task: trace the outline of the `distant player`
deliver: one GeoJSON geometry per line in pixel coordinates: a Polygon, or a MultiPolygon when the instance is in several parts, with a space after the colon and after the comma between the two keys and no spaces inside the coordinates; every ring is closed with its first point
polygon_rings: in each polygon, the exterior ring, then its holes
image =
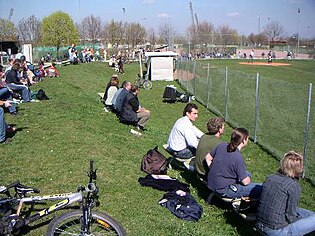
{"type": "Polygon", "coordinates": [[[251,50],[250,54],[249,55],[249,59],[248,64],[249,62],[253,63],[254,55],[254,50],[251,50]]]}

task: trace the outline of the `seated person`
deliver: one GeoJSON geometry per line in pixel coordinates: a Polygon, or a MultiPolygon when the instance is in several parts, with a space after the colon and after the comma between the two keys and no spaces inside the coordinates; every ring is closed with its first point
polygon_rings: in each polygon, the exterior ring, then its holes
{"type": "Polygon", "coordinates": [[[45,71],[47,75],[47,76],[52,78],[53,77],[60,77],[60,75],[58,71],[55,66],[56,66],[56,63],[53,62],[50,67],[48,67],[45,71]]]}
{"type": "Polygon", "coordinates": [[[215,147],[222,142],[220,138],[224,131],[224,118],[219,117],[215,117],[208,120],[207,125],[208,133],[205,133],[201,138],[197,147],[196,154],[195,166],[197,171],[200,176],[206,180],[207,174],[209,170],[209,168],[205,160],[206,155],[215,147]]]}
{"type": "Polygon", "coordinates": [[[111,111],[115,110],[114,109],[112,105],[112,100],[114,96],[118,89],[119,80],[117,75],[116,74],[112,75],[112,76],[105,89],[104,96],[103,98],[105,106],[104,109],[105,112],[111,111]]]}
{"type": "Polygon", "coordinates": [[[298,207],[298,203],[301,195],[301,187],[299,183],[299,179],[303,172],[303,156],[295,151],[290,151],[284,155],[280,163],[280,167],[277,173],[270,175],[265,181],[262,186],[262,192],[256,216],[257,218],[256,228],[264,235],[276,236],[279,235],[307,235],[310,233],[315,232],[315,212],[304,209],[298,207]]]}
{"type": "Polygon", "coordinates": [[[124,99],[121,112],[119,117],[121,122],[124,123],[135,125],[138,130],[144,130],[146,124],[150,117],[150,111],[140,106],[138,98],[138,95],[140,90],[138,86],[136,85],[132,85],[131,90],[124,99]]]}
{"type": "Polygon", "coordinates": [[[8,88],[14,91],[21,91],[22,95],[23,102],[30,102],[31,95],[30,94],[29,88],[21,82],[19,75],[18,75],[20,67],[20,63],[16,62],[15,62],[12,67],[11,70],[8,71],[5,76],[6,78],[5,80],[8,88]]]}
{"type": "Polygon", "coordinates": [[[179,158],[188,159],[195,156],[197,147],[199,142],[199,140],[204,133],[194,126],[192,122],[194,122],[198,117],[198,106],[192,103],[188,103],[185,107],[183,113],[183,117],[179,118],[174,125],[171,131],[168,141],[168,145],[167,150],[175,157],[179,158]]]}
{"type": "Polygon", "coordinates": [[[122,84],[122,86],[115,94],[112,100],[112,104],[115,111],[118,117],[122,109],[123,102],[125,98],[131,89],[131,83],[127,81],[124,81],[122,84]]]}
{"type": "Polygon", "coordinates": [[[221,197],[232,198],[249,197],[259,199],[261,192],[261,184],[256,183],[252,183],[244,163],[243,157],[240,151],[248,144],[249,138],[249,132],[244,128],[235,128],[231,135],[230,143],[222,143],[217,146],[206,156],[206,160],[209,166],[209,172],[207,178],[207,185],[209,189],[215,192],[221,197]]]}
{"type": "MultiPolygon", "coordinates": [[[[4,82],[0,82],[0,99],[1,101],[5,101],[7,100],[12,101],[13,97],[13,96],[10,90],[6,87],[4,82]]],[[[17,114],[16,107],[13,105],[11,105],[7,107],[10,113],[10,114],[15,115],[17,114]]]]}
{"type": "MultiPolygon", "coordinates": [[[[16,130],[16,128],[14,127],[12,127],[6,124],[4,115],[4,111],[2,107],[0,107],[0,143],[7,143],[11,141],[12,140],[6,137],[7,133],[11,132],[15,132],[16,130]]],[[[0,101],[0,106],[5,105],[3,106],[8,107],[12,105],[7,101],[0,101]]]]}

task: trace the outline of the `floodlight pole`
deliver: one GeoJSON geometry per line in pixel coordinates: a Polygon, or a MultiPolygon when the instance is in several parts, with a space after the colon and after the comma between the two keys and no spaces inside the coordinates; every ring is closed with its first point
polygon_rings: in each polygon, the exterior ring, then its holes
{"type": "Polygon", "coordinates": [[[299,25],[300,19],[300,9],[299,7],[297,12],[298,14],[298,34],[297,38],[298,36],[297,41],[297,53],[299,53],[299,49],[300,39],[300,23],[299,25]]]}

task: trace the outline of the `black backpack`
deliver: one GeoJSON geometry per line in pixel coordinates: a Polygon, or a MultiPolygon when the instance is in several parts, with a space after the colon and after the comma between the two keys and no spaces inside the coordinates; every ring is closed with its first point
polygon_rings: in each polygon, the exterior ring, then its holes
{"type": "Polygon", "coordinates": [[[41,89],[37,92],[36,97],[38,100],[49,100],[49,97],[48,97],[43,89],[41,89]]]}
{"type": "Polygon", "coordinates": [[[167,172],[167,160],[165,156],[156,149],[158,149],[157,145],[155,148],[151,149],[143,156],[141,164],[141,170],[149,174],[166,174],[167,172]]]}

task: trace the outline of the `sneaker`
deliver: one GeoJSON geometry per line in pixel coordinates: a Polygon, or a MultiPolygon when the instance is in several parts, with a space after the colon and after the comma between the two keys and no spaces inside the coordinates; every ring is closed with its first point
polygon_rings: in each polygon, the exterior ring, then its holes
{"type": "Polygon", "coordinates": [[[104,112],[108,113],[109,111],[106,107],[102,108],[104,109],[104,112]]]}
{"type": "Polygon", "coordinates": [[[142,136],[142,133],[133,129],[131,129],[130,132],[135,135],[138,136],[142,136]]]}
{"type": "Polygon", "coordinates": [[[12,138],[6,138],[6,139],[0,142],[0,144],[9,144],[12,140],[12,138]]]}
{"type": "Polygon", "coordinates": [[[18,114],[17,112],[11,112],[10,114],[15,117],[19,115],[18,114]]]}

